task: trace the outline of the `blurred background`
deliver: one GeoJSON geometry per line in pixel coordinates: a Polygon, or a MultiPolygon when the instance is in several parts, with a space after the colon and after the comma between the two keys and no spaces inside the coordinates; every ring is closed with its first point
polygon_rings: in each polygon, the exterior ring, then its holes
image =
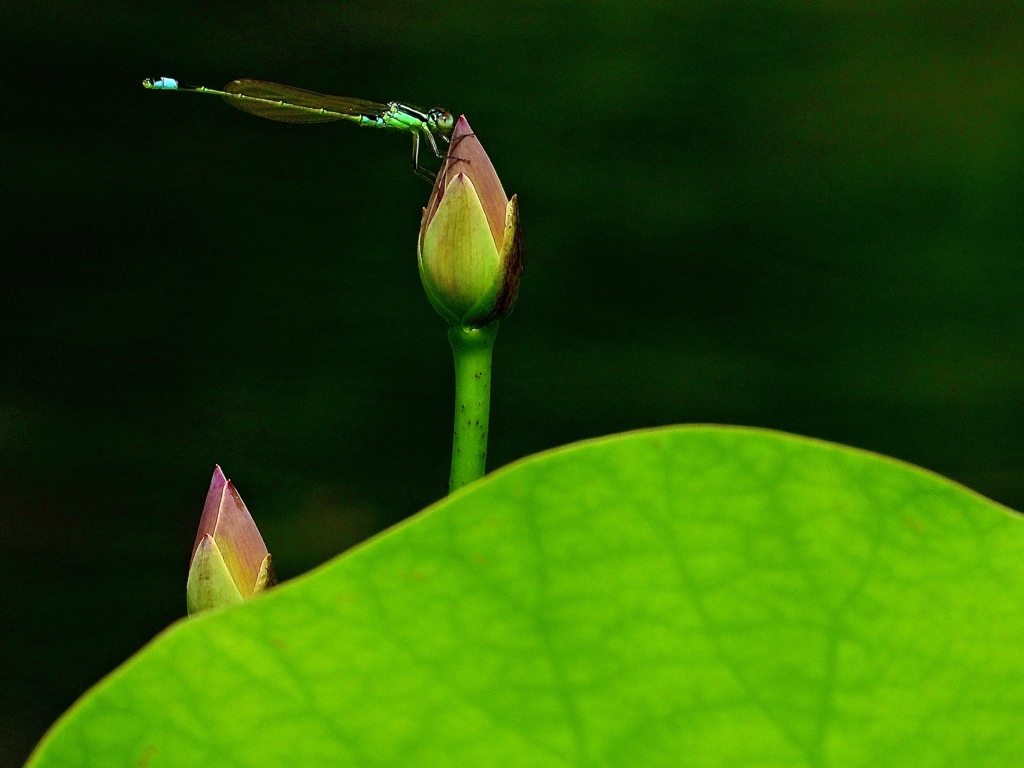
{"type": "Polygon", "coordinates": [[[517,311],[504,324],[496,347],[491,467],[574,440],[653,425],[714,421],[786,430],[890,454],[949,476],[1009,506],[1024,508],[1024,47],[1024,17],[1017,2],[575,0],[172,3],[51,0],[0,4],[0,40],[4,53],[0,243],[0,551],[5,575],[0,597],[0,766],[19,765],[47,726],[87,688],[183,613],[187,560],[214,463],[220,463],[255,515],[284,579],[299,574],[438,499],[447,490],[453,374],[443,325],[422,294],[415,262],[416,229],[430,188],[409,170],[409,137],[340,124],[285,125],[242,114],[214,98],[142,90],[141,78],[160,75],[217,88],[237,77],[263,78],[328,93],[449,108],[467,114],[510,192],[520,193],[528,261],[517,311]]]}

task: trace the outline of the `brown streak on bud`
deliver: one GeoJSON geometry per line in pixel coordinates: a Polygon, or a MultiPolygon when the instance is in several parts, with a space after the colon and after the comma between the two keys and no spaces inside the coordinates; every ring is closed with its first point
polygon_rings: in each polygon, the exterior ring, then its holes
{"type": "Polygon", "coordinates": [[[518,293],[521,280],[521,275],[525,262],[522,237],[522,229],[519,216],[517,197],[514,193],[509,203],[509,217],[513,219],[512,225],[511,240],[504,248],[504,279],[493,310],[490,314],[488,322],[505,317],[512,312],[518,293]]]}

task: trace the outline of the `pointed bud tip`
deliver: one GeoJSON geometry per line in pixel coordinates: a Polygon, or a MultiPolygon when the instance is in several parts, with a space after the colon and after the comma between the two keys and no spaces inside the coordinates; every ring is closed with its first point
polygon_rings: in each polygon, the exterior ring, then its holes
{"type": "Polygon", "coordinates": [[[453,142],[467,135],[471,135],[473,133],[465,116],[460,114],[457,120],[452,133],[451,139],[453,142]]]}
{"type": "Polygon", "coordinates": [[[211,492],[215,489],[222,491],[224,487],[228,485],[230,481],[226,476],[219,464],[215,464],[213,473],[211,479],[210,488],[211,492]]]}

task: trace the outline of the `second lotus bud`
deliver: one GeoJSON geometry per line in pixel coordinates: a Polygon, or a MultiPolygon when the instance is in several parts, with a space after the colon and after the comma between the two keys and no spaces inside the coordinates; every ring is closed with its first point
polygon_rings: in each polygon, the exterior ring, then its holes
{"type": "Polygon", "coordinates": [[[187,584],[187,607],[190,615],[209,609],[233,605],[261,593],[276,583],[269,553],[260,533],[240,496],[234,486],[217,465],[209,489],[194,546],[187,584]]]}
{"type": "Polygon", "coordinates": [[[489,159],[464,117],[460,117],[452,133],[450,149],[423,214],[418,245],[419,270],[426,293],[434,308],[453,325],[469,328],[483,327],[510,313],[517,295],[522,267],[521,233],[516,195],[508,199],[489,159]]]}

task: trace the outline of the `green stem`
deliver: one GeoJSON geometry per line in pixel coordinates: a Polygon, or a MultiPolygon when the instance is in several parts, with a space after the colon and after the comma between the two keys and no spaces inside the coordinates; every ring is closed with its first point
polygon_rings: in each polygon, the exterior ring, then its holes
{"type": "Polygon", "coordinates": [[[492,352],[498,329],[498,321],[483,328],[476,329],[453,326],[449,329],[448,336],[454,353],[456,393],[451,475],[449,489],[450,493],[485,475],[489,417],[492,352]]]}

